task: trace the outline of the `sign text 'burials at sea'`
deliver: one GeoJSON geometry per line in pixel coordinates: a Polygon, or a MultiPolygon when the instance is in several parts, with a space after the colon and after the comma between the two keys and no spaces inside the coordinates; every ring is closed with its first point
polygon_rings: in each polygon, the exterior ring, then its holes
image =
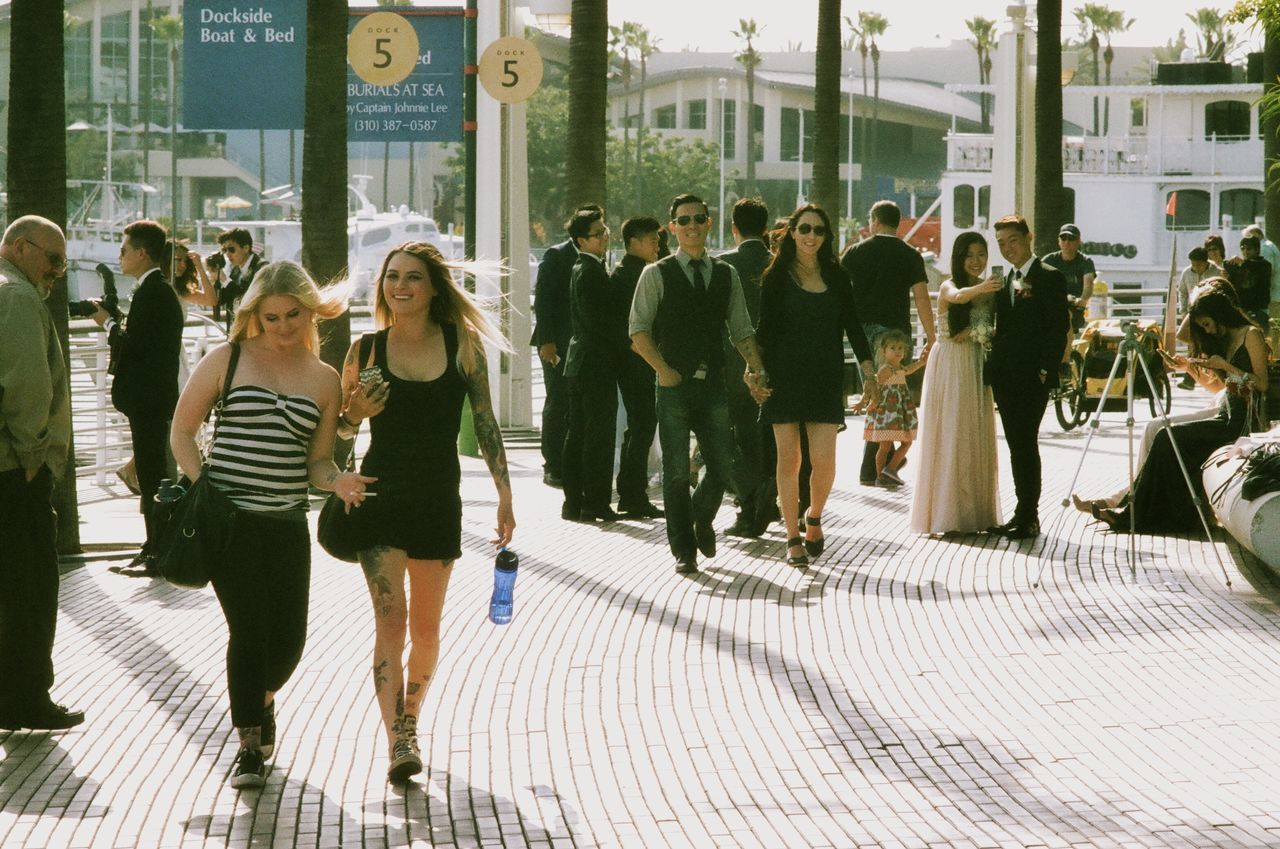
{"type": "Polygon", "coordinates": [[[305,68],[306,3],[295,0],[186,0],[183,12],[183,125],[190,129],[294,129],[302,127],[305,68]]]}
{"type": "MultiPolygon", "coordinates": [[[[183,126],[197,130],[267,129],[303,129],[304,121],[306,3],[300,0],[187,0],[184,9],[183,68],[184,90],[183,126]]],[[[463,136],[463,8],[401,7],[394,16],[408,21],[417,39],[398,32],[368,33],[364,78],[348,63],[347,98],[348,137],[350,141],[459,142],[463,136]],[[395,66],[413,68],[392,84],[378,84],[378,70],[395,66]]],[[[367,18],[387,11],[379,9],[351,9],[349,34],[367,18]]]]}
{"type": "Polygon", "coordinates": [[[348,74],[347,111],[349,141],[410,141],[455,142],[463,139],[463,8],[397,8],[395,14],[374,10],[352,11],[348,74]],[[407,75],[390,84],[378,84],[380,70],[398,67],[412,66],[407,75]],[[395,17],[408,22],[416,35],[416,40],[386,23],[395,17]]]}

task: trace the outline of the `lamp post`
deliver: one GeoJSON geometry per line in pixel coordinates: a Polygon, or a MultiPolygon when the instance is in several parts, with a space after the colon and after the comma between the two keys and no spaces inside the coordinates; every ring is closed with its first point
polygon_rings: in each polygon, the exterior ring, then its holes
{"type": "Polygon", "coordinates": [[[719,172],[718,243],[719,249],[723,250],[725,246],[724,231],[726,213],[724,208],[725,204],[725,105],[727,90],[727,79],[722,77],[718,81],[718,89],[720,97],[719,132],[719,172]]]}

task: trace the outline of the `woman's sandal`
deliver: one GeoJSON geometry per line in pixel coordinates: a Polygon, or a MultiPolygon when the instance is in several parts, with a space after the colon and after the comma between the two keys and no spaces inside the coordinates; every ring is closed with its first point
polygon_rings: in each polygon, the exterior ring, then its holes
{"type": "Polygon", "coordinates": [[[1100,513],[1105,510],[1111,510],[1112,506],[1108,501],[1103,499],[1089,500],[1087,501],[1072,493],[1071,500],[1078,511],[1089,513],[1095,519],[1102,521],[1100,513]]]}
{"type": "Polygon", "coordinates": [[[1093,513],[1094,517],[1104,524],[1113,533],[1128,533],[1129,529],[1129,518],[1126,511],[1109,509],[1100,509],[1093,513]]]}
{"type": "MultiPolygon", "coordinates": [[[[822,536],[815,540],[804,539],[803,545],[809,556],[815,558],[821,555],[824,550],[825,544],[825,536],[822,536]]],[[[810,516],[806,511],[804,518],[806,526],[821,527],[821,518],[810,516]]]]}
{"type": "Polygon", "coordinates": [[[808,557],[804,554],[794,555],[790,555],[790,549],[794,548],[798,548],[806,545],[802,537],[797,536],[787,540],[788,555],[786,561],[787,565],[798,568],[807,568],[809,561],[808,557]]]}

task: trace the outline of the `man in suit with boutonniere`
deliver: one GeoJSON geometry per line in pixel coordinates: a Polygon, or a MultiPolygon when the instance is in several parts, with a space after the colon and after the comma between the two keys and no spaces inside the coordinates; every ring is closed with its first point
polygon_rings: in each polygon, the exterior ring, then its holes
{"type": "Polygon", "coordinates": [[[1038,432],[1052,388],[1056,387],[1069,324],[1065,279],[1061,272],[1042,264],[1032,251],[1032,237],[1026,220],[1018,214],[996,220],[994,228],[1000,253],[1010,265],[1005,276],[1005,289],[996,296],[995,330],[985,372],[997,404],[1009,453],[1017,503],[1011,522],[989,530],[1015,540],[1039,536],[1038,504],[1041,490],[1041,463],[1038,444],[1038,432]]]}

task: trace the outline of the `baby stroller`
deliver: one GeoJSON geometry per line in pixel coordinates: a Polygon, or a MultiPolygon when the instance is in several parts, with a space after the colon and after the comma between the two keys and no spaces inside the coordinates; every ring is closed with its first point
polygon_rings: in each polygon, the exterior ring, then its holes
{"type": "MultiPolygon", "coordinates": [[[[1127,359],[1122,361],[1106,398],[1101,397],[1124,335],[1124,321],[1117,319],[1097,319],[1087,323],[1080,335],[1072,344],[1069,380],[1064,376],[1053,396],[1055,413],[1062,428],[1068,431],[1086,421],[1099,407],[1106,412],[1127,410],[1129,373],[1127,359]]],[[[1157,415],[1157,396],[1167,412],[1171,401],[1171,385],[1160,353],[1162,337],[1161,325],[1153,321],[1135,320],[1142,359],[1156,384],[1153,391],[1140,367],[1134,379],[1134,397],[1148,399],[1152,418],[1157,415]]]]}

